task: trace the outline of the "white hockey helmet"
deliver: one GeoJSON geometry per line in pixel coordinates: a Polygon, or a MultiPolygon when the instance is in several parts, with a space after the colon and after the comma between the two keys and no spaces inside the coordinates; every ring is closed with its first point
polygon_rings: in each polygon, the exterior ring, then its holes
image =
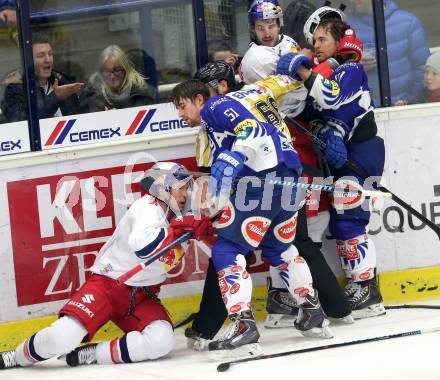
{"type": "Polygon", "coordinates": [[[140,181],[140,187],[145,191],[149,193],[153,196],[167,203],[167,205],[171,195],[171,191],[172,187],[180,187],[189,182],[191,188],[192,186],[193,180],[191,175],[183,174],[178,174],[181,172],[187,172],[187,169],[181,164],[173,162],[158,162],[147,172],[148,175],[140,181]],[[155,174],[153,170],[163,170],[172,171],[169,173],[159,173],[155,174]]]}
{"type": "Polygon", "coordinates": [[[332,18],[339,19],[342,21],[346,21],[346,15],[342,10],[334,8],[327,6],[319,8],[314,12],[310,16],[305,23],[303,30],[304,36],[309,44],[313,46],[313,34],[316,28],[318,27],[322,20],[332,18]]]}

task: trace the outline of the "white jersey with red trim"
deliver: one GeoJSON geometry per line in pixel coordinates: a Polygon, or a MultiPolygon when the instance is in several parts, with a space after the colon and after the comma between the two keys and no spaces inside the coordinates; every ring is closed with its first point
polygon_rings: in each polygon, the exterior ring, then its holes
{"type": "MultiPolygon", "coordinates": [[[[270,47],[251,43],[242,60],[239,71],[241,80],[248,84],[254,83],[276,73],[276,67],[280,56],[291,52],[298,53],[298,44],[290,37],[285,35],[281,35],[279,43],[273,47],[270,47]]],[[[305,102],[307,95],[307,91],[303,86],[299,86],[295,90],[283,96],[279,104],[279,109],[283,114],[293,118],[303,111],[305,107],[305,102]]]]}
{"type": "MultiPolygon", "coordinates": [[[[168,227],[169,223],[164,210],[155,198],[149,195],[145,195],[132,204],[118,224],[112,236],[100,250],[90,271],[115,279],[150,257],[158,251],[175,240],[173,230],[168,227]]],[[[166,278],[166,273],[178,264],[184,253],[182,247],[177,247],[125,282],[129,286],[148,286],[162,283],[166,278]]]]}

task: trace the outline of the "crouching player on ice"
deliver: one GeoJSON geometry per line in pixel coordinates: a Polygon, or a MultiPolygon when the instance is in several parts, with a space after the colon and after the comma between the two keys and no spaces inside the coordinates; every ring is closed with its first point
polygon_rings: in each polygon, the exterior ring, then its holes
{"type": "MultiPolygon", "coordinates": [[[[251,300],[252,290],[252,281],[246,269],[245,255],[259,246],[271,265],[277,268],[301,310],[295,325],[303,335],[328,338],[332,336],[327,320],[319,302],[318,295],[312,286],[312,278],[308,267],[292,243],[295,237],[297,206],[295,202],[295,191],[288,187],[260,185],[254,183],[239,183],[215,225],[218,237],[212,249],[212,260],[218,273],[220,288],[230,318],[233,322],[223,336],[209,344],[209,351],[240,349],[234,352],[234,356],[261,354],[258,343],[259,335],[253,315],[251,300]]],[[[239,175],[249,175],[263,180],[267,177],[297,181],[301,173],[301,164],[289,140],[274,125],[257,120],[239,101],[227,96],[210,96],[208,87],[199,80],[188,80],[176,86],[172,91],[171,99],[176,106],[179,116],[193,127],[201,125],[205,130],[209,139],[211,159],[211,175],[208,193],[221,199],[226,193],[229,198],[229,191],[239,175]]]]}
{"type": "Polygon", "coordinates": [[[203,239],[213,234],[211,220],[204,216],[197,218],[184,214],[193,181],[187,177],[179,176],[179,172],[187,171],[182,165],[170,162],[157,163],[153,168],[171,170],[176,174],[161,175],[149,188],[149,194],[135,201],[118,224],[112,236],[101,249],[91,269],[93,274],[60,311],[58,319],[48,327],[38,332],[21,344],[13,351],[8,351],[0,353],[0,369],[29,366],[56,356],[67,354],[66,361],[71,366],[96,363],[100,364],[137,362],[161,357],[168,354],[174,347],[173,326],[166,310],[157,296],[161,283],[165,281],[167,272],[178,264],[184,253],[181,248],[175,248],[122,284],[117,283],[117,278],[161,249],[168,245],[185,232],[192,232],[196,239],[203,239]],[[118,339],[78,347],[81,342],[91,340],[97,330],[111,320],[126,334],[118,339]]]}

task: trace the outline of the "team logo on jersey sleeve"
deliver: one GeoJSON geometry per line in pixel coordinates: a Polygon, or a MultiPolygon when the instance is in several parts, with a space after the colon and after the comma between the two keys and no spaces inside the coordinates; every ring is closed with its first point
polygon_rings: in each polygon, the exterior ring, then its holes
{"type": "Polygon", "coordinates": [[[235,210],[231,202],[229,202],[226,208],[222,211],[220,216],[218,220],[213,223],[213,225],[216,229],[223,228],[227,227],[232,224],[235,219],[235,210]]]}
{"type": "Polygon", "coordinates": [[[251,128],[255,128],[258,127],[258,124],[256,120],[250,119],[245,119],[239,123],[234,127],[234,131],[237,135],[238,134],[242,131],[247,130],[251,130],[251,128]]]}
{"type": "Polygon", "coordinates": [[[294,239],[296,234],[297,220],[297,215],[296,213],[293,217],[287,220],[280,223],[274,227],[274,234],[275,236],[280,242],[285,243],[291,243],[294,239]]]}
{"type": "Polygon", "coordinates": [[[269,228],[271,223],[270,219],[264,217],[258,216],[253,216],[255,217],[250,217],[246,219],[242,222],[241,229],[242,235],[245,240],[249,244],[254,247],[258,246],[262,240],[265,234],[269,228]]]}
{"type": "Polygon", "coordinates": [[[340,93],[340,89],[338,84],[334,81],[331,81],[325,78],[324,77],[321,81],[322,85],[329,90],[331,90],[331,92],[332,96],[336,96],[340,93]]]}

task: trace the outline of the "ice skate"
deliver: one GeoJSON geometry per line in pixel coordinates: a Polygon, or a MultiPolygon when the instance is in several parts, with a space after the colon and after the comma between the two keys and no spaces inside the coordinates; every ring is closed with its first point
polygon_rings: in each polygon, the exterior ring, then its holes
{"type": "Polygon", "coordinates": [[[263,354],[260,346],[258,342],[260,335],[257,329],[255,320],[252,313],[250,310],[244,311],[240,314],[232,314],[230,318],[232,322],[221,335],[218,340],[213,341],[209,343],[210,357],[215,360],[234,359],[252,356],[259,356],[263,354]]]}
{"type": "Polygon", "coordinates": [[[328,317],[329,320],[331,324],[339,324],[343,325],[348,324],[352,324],[355,322],[354,319],[353,315],[350,313],[349,315],[342,317],[338,318],[334,317],[328,317]]]}
{"type": "Polygon", "coordinates": [[[278,328],[293,327],[298,313],[298,308],[295,301],[290,293],[287,289],[272,287],[272,281],[270,277],[267,278],[268,288],[268,294],[266,306],[267,316],[264,325],[267,328],[278,328]]]}
{"type": "Polygon", "coordinates": [[[15,350],[10,350],[12,351],[8,351],[0,352],[0,370],[3,369],[11,369],[9,368],[19,367],[19,366],[16,361],[15,354],[15,350]]]}
{"type": "Polygon", "coordinates": [[[300,331],[301,334],[307,337],[322,338],[332,338],[333,334],[329,327],[329,322],[320,304],[316,291],[315,292],[315,296],[311,297],[310,295],[306,296],[306,301],[300,306],[298,316],[295,324],[295,328],[300,331]]]}
{"type": "Polygon", "coordinates": [[[189,327],[185,329],[185,336],[187,339],[187,348],[197,351],[202,351],[206,350],[210,341],[210,339],[202,334],[198,332],[191,327],[189,327]]]}
{"type": "Polygon", "coordinates": [[[96,352],[97,344],[95,343],[93,344],[89,344],[82,346],[78,347],[70,353],[66,355],[66,361],[68,365],[74,367],[79,365],[88,364],[97,364],[96,356],[96,352]]]}
{"type": "Polygon", "coordinates": [[[355,319],[359,319],[377,316],[387,314],[384,306],[382,303],[382,297],[377,283],[377,279],[376,277],[369,280],[356,283],[358,288],[356,292],[349,300],[352,306],[352,314],[355,319]]]}

